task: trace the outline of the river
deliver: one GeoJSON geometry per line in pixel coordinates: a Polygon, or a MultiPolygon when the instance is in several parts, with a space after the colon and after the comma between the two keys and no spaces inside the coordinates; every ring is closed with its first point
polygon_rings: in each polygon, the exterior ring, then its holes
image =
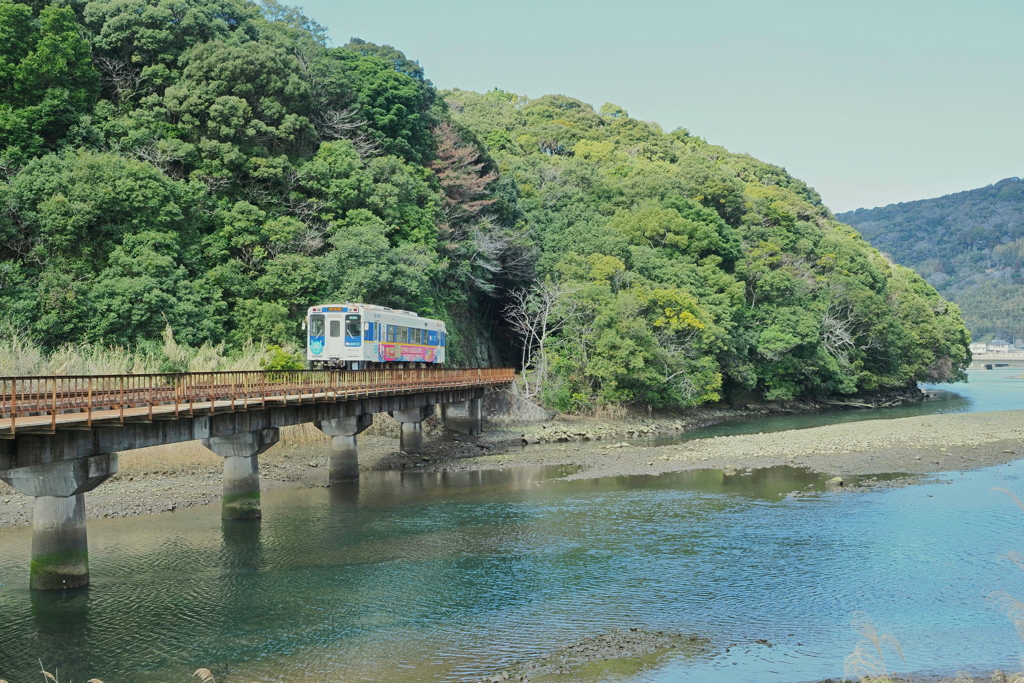
{"type": "MultiPolygon", "coordinates": [[[[24,528],[0,530],[0,677],[15,683],[38,679],[39,660],[65,682],[99,678],[108,683],[184,681],[200,666],[211,668],[221,681],[463,681],[501,670],[581,638],[630,627],[695,634],[707,639],[704,652],[670,651],[635,668],[619,668],[596,678],[619,681],[750,681],[788,683],[843,676],[843,660],[860,638],[849,623],[860,613],[898,638],[908,663],[887,651],[890,669],[945,673],[967,668],[1019,668],[1024,646],[996,596],[1002,591],[1024,600],[1024,573],[1002,556],[1024,548],[1024,513],[993,486],[1024,493],[1024,460],[1009,465],[947,474],[911,486],[839,493],[825,491],[823,476],[785,466],[752,471],[748,476],[726,477],[716,470],[577,481],[556,480],[566,470],[531,468],[452,473],[370,472],[355,486],[273,491],[265,494],[263,523],[222,523],[216,506],[148,517],[89,521],[92,589],[66,595],[32,593],[26,586],[31,532],[24,528]],[[795,499],[780,495],[809,485],[819,494],[795,499]]],[[[968,411],[1024,408],[1020,368],[971,373],[971,383],[948,388],[960,396],[895,411],[968,411]]],[[[712,429],[732,433],[804,426],[867,416],[862,411],[737,423],[712,429]]]]}

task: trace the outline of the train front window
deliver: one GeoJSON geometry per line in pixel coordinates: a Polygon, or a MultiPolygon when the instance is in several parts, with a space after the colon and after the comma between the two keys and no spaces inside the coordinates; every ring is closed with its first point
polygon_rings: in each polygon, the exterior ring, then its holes
{"type": "Polygon", "coordinates": [[[325,319],[323,315],[311,315],[309,318],[309,337],[313,338],[324,337],[324,327],[325,319]]]}
{"type": "Polygon", "coordinates": [[[336,338],[341,336],[341,320],[331,320],[329,323],[330,337],[336,338]]]}

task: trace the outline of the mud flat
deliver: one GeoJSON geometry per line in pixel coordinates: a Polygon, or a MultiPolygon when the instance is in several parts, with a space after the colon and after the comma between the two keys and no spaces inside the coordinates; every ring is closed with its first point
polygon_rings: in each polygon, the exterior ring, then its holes
{"type": "Polygon", "coordinates": [[[865,475],[900,472],[921,474],[979,468],[1009,462],[1024,456],[1024,410],[983,413],[946,414],[865,421],[778,432],[716,437],[663,445],[645,444],[642,438],[629,441],[608,440],[536,444],[468,459],[438,463],[440,468],[482,468],[516,466],[574,464],[582,468],[569,479],[661,473],[696,469],[759,468],[786,464],[834,475],[865,475]]]}
{"type": "MultiPolygon", "coordinates": [[[[362,469],[429,471],[455,471],[535,465],[576,465],[578,469],[569,479],[655,474],[698,469],[746,469],[788,464],[842,477],[902,472],[916,474],[972,469],[1009,462],[1024,456],[1024,411],[951,414],[863,421],[779,432],[718,437],[654,446],[654,437],[683,436],[692,428],[723,421],[726,412],[704,411],[684,418],[624,419],[562,418],[526,429],[490,431],[479,437],[443,435],[437,422],[428,424],[426,450],[421,456],[397,452],[397,426],[384,422],[359,438],[362,469]]],[[[89,518],[153,514],[220,502],[222,467],[220,459],[195,442],[122,454],[119,473],[85,498],[89,518]]],[[[261,488],[265,491],[282,488],[327,486],[327,439],[311,428],[292,434],[260,458],[261,488]]],[[[0,482],[0,528],[31,522],[32,501],[0,482]]]]}

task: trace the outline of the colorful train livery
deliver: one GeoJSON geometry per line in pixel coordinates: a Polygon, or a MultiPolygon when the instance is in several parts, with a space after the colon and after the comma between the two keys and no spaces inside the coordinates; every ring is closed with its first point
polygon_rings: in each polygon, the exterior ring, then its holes
{"type": "Polygon", "coordinates": [[[307,360],[312,368],[331,367],[349,369],[369,369],[400,363],[418,363],[440,364],[444,363],[447,338],[443,321],[420,317],[416,313],[379,306],[356,303],[315,305],[308,309],[305,327],[307,334],[307,360]]]}

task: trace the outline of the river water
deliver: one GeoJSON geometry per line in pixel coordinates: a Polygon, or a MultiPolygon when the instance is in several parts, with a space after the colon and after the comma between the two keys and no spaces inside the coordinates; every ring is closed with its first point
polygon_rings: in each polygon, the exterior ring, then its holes
{"type": "MultiPolygon", "coordinates": [[[[714,470],[660,476],[558,482],[564,470],[541,468],[443,474],[366,472],[358,485],[266,493],[263,523],[221,523],[217,506],[143,518],[89,521],[92,589],[68,595],[38,594],[26,589],[31,532],[19,528],[0,532],[0,677],[15,683],[38,679],[39,660],[64,682],[99,678],[108,683],[184,681],[200,666],[211,668],[221,681],[461,681],[487,674],[585,637],[631,626],[706,636],[705,652],[669,653],[646,662],[641,671],[620,668],[597,678],[618,681],[749,681],[789,683],[839,676],[859,637],[849,623],[860,613],[899,640],[908,664],[887,650],[889,669],[933,672],[1018,667],[1024,646],[997,595],[1001,592],[1024,599],[1024,573],[1003,556],[1024,549],[1024,513],[993,486],[1024,493],[1024,460],[1008,465],[940,476],[928,483],[858,492],[826,492],[821,475],[779,466],[729,478],[714,470]],[[810,486],[818,495],[789,499],[783,494],[810,486]]],[[[971,374],[971,385],[954,387],[961,397],[910,409],[935,411],[1024,408],[1020,368],[971,374]]],[[[731,424],[734,431],[765,431],[769,424],[731,424]]],[[[810,426],[820,415],[790,427],[810,426]]]]}

